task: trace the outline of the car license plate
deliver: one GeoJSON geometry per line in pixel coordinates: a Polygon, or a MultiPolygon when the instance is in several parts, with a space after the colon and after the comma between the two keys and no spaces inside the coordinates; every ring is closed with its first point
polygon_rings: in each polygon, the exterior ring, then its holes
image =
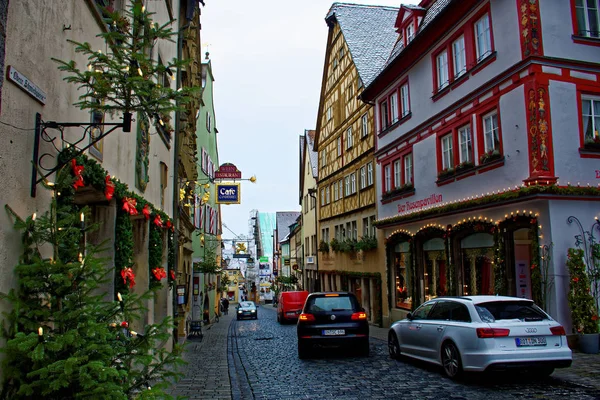
{"type": "Polygon", "coordinates": [[[292,316],[292,317],[297,315],[297,313],[295,312],[287,312],[286,315],[288,316],[292,316]]]}
{"type": "Polygon", "coordinates": [[[345,335],[345,330],[343,329],[334,329],[332,330],[323,330],[323,332],[322,332],[324,336],[336,336],[345,335]]]}
{"type": "Polygon", "coordinates": [[[516,344],[517,347],[534,346],[545,346],[547,345],[546,338],[544,337],[525,337],[523,338],[515,338],[516,344]]]}

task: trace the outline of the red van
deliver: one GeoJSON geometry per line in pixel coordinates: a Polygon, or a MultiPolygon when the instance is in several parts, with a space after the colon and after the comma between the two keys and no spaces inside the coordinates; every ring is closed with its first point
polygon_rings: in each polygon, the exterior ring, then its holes
{"type": "Polygon", "coordinates": [[[296,322],[301,312],[309,292],[307,291],[288,291],[279,293],[277,309],[277,321],[281,323],[292,322],[296,322]]]}

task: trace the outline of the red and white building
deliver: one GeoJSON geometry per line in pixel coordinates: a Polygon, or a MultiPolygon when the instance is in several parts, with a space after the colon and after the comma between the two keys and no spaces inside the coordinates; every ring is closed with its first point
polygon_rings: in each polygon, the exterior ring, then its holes
{"type": "Polygon", "coordinates": [[[502,294],[533,298],[570,330],[571,326],[567,297],[569,275],[566,265],[567,248],[576,247],[576,235],[582,234],[577,221],[588,231],[600,214],[600,28],[599,1],[563,0],[424,0],[417,6],[401,6],[395,25],[399,38],[384,68],[362,93],[361,98],[375,106],[377,126],[376,158],[379,196],[377,226],[386,239],[391,322],[398,319],[424,300],[441,295],[502,294]]]}

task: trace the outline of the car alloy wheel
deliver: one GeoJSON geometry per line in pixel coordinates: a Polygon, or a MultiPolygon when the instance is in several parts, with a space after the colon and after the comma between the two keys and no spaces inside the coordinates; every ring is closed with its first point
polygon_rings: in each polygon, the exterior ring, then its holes
{"type": "Polygon", "coordinates": [[[446,342],[442,348],[441,357],[442,361],[442,365],[447,376],[452,379],[456,379],[461,375],[462,371],[462,367],[459,352],[455,345],[451,342],[446,342]]]}
{"type": "Polygon", "coordinates": [[[398,340],[396,334],[392,332],[391,331],[388,335],[388,349],[390,358],[395,359],[399,359],[401,354],[398,340]]]}

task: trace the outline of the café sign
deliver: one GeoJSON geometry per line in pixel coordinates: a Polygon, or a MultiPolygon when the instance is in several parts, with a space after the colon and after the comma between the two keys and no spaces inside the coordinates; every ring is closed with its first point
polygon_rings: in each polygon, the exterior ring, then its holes
{"type": "Polygon", "coordinates": [[[7,72],[8,79],[13,82],[29,95],[45,106],[47,97],[46,93],[33,83],[26,77],[15,69],[15,68],[9,65],[7,72]]]}
{"type": "Polygon", "coordinates": [[[241,171],[239,171],[235,165],[230,163],[226,163],[221,165],[218,170],[214,172],[214,179],[241,179],[242,175],[241,171]]]}
{"type": "Polygon", "coordinates": [[[230,183],[226,184],[216,184],[217,197],[216,202],[219,204],[240,204],[241,200],[240,191],[240,184],[233,184],[230,183]]]}

